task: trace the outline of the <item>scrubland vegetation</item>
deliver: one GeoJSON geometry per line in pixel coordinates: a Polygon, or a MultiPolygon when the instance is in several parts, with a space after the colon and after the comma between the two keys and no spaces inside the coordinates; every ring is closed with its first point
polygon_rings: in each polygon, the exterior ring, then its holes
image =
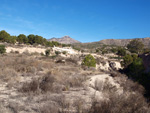
{"type": "MultiPolygon", "coordinates": [[[[66,63],[57,63],[52,59],[45,57],[28,55],[22,54],[23,55],[18,54],[14,54],[9,54],[0,56],[0,70],[1,84],[6,84],[5,90],[5,94],[1,95],[3,99],[6,103],[2,102],[1,107],[1,112],[3,113],[7,112],[12,113],[26,112],[49,113],[64,113],[68,112],[72,113],[76,112],[77,113],[81,112],[84,113],[111,113],[133,113],[131,112],[140,113],[149,113],[148,104],[143,96],[144,88],[136,83],[132,82],[133,81],[127,79],[126,75],[121,75],[118,73],[112,73],[116,82],[120,84],[123,89],[123,93],[118,94],[117,89],[110,83],[106,81],[104,84],[102,81],[94,84],[96,84],[94,88],[96,91],[103,92],[104,96],[104,100],[97,100],[96,97],[88,97],[88,92],[87,87],[84,83],[88,79],[89,75],[93,75],[101,72],[83,70],[81,66],[76,63],[75,59],[66,59],[66,63]],[[90,103],[86,102],[86,99],[91,99],[90,103]]],[[[56,60],[60,60],[60,58],[56,58],[56,60]]]]}
{"type": "Polygon", "coordinates": [[[0,94],[2,100],[1,105],[1,112],[4,113],[8,112],[11,113],[29,112],[34,113],[32,112],[39,113],[121,113],[149,113],[149,105],[143,95],[144,93],[144,88],[140,85],[128,79],[126,75],[123,75],[116,72],[112,73],[111,74],[115,82],[120,85],[121,90],[116,87],[106,80],[107,81],[95,81],[95,86],[91,87],[86,84],[86,80],[87,81],[91,75],[97,75],[103,73],[95,69],[95,71],[91,70],[84,70],[81,65],[78,64],[78,59],[72,58],[64,58],[57,56],[54,60],[49,57],[39,55],[23,54],[9,53],[11,54],[5,54],[0,56],[0,75],[1,79],[0,80],[1,86],[4,90],[1,89],[1,96],[0,94]],[[96,92],[102,93],[102,100],[97,99],[97,96],[94,96],[94,92],[92,95],[89,95],[90,89],[88,88],[92,88],[96,92]],[[57,62],[61,60],[65,60],[65,62],[57,62]],[[118,91],[122,91],[119,94],[118,91]]]}
{"type": "MultiPolygon", "coordinates": [[[[92,50],[87,50],[82,48],[82,54],[70,55],[65,51],[62,52],[58,51],[52,51],[52,48],[46,49],[45,54],[35,53],[28,53],[28,52],[20,54],[17,52],[5,53],[6,49],[4,45],[0,45],[0,113],[150,113],[149,100],[149,73],[145,73],[145,68],[143,64],[143,60],[139,56],[140,53],[144,53],[144,48],[141,42],[135,41],[131,42],[125,47],[109,46],[103,45],[98,48],[92,48],[92,50]],[[113,61],[121,62],[123,68],[120,71],[115,68],[115,63],[113,61]],[[106,56],[108,52],[115,56],[106,56]],[[136,50],[133,49],[137,46],[136,50]],[[108,67],[106,69],[102,67],[108,67]],[[84,50],[86,52],[84,55],[84,50]]],[[[17,41],[21,44],[40,44],[46,46],[67,46],[57,43],[44,41],[45,39],[41,37],[36,35],[32,35],[26,36],[22,34],[16,37],[14,36],[10,36],[6,31],[0,31],[0,41],[10,43],[17,41]]]]}

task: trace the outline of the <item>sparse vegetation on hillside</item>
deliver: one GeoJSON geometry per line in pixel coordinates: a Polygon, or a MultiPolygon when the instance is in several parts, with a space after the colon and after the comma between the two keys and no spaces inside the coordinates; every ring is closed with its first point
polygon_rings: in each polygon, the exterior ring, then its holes
{"type": "MultiPolygon", "coordinates": [[[[137,83],[133,83],[130,79],[130,82],[125,75],[120,75],[117,73],[114,78],[110,78],[110,76],[102,81],[95,81],[94,86],[87,85],[89,78],[93,75],[100,74],[99,70],[83,70],[81,66],[77,63],[83,58],[83,55],[81,59],[79,56],[73,56],[69,58],[64,58],[59,56],[54,60],[49,57],[41,56],[36,57],[31,54],[19,54],[11,53],[4,56],[0,56],[0,79],[0,83],[4,84],[7,83],[5,88],[5,93],[8,93],[8,100],[6,100],[8,104],[2,103],[2,109],[6,108],[6,109],[10,108],[17,112],[21,112],[25,111],[39,113],[44,112],[42,113],[47,113],[51,111],[53,113],[63,113],[67,112],[74,113],[72,112],[79,113],[77,112],[88,113],[97,113],[101,112],[103,113],[107,112],[118,113],[126,111],[125,113],[134,110],[138,112],[141,110],[147,112],[149,108],[147,103],[145,99],[142,94],[143,94],[143,89],[137,83]],[[118,88],[111,83],[109,79],[114,79],[115,83],[117,83],[122,87],[118,88]],[[97,95],[100,93],[103,100],[96,101],[97,97],[96,98],[95,91],[97,95]],[[123,92],[123,93],[118,94],[118,91],[123,92]],[[94,90],[93,94],[90,93],[94,90]],[[8,92],[12,90],[12,93],[8,92]]],[[[91,67],[89,66],[95,67],[96,63],[95,58],[90,54],[85,57],[83,61],[86,66],[91,67]]],[[[98,58],[100,63],[104,62],[104,59],[98,58]]],[[[3,93],[0,94],[4,101],[3,93]]]]}
{"type": "MultiPolygon", "coordinates": [[[[137,83],[140,82],[144,87],[145,78],[146,78],[148,82],[148,76],[142,77],[143,73],[142,61],[136,54],[126,55],[126,51],[123,47],[121,48],[113,46],[109,47],[109,46],[104,45],[99,48],[95,48],[87,51],[94,52],[94,54],[89,54],[85,53],[73,55],[71,55],[65,51],[60,52],[56,50],[55,51],[50,48],[45,51],[45,55],[41,55],[36,53],[32,54],[28,52],[25,52],[21,54],[17,54],[14,52],[4,55],[0,55],[0,87],[2,87],[2,91],[0,88],[0,94],[2,102],[2,108],[0,102],[0,108],[4,109],[5,108],[17,112],[21,112],[50,113],[48,112],[57,113],[102,113],[130,113],[134,112],[137,113],[141,113],[141,111],[145,113],[149,113],[149,107],[147,101],[143,96],[144,92],[144,88],[137,83]],[[114,53],[113,56],[123,58],[123,63],[129,78],[131,78],[138,82],[134,83],[133,81],[128,79],[126,76],[116,72],[112,72],[111,76],[107,75],[103,75],[107,70],[107,72],[116,70],[115,66],[119,64],[115,63],[116,59],[110,59],[105,55],[100,54],[104,52],[109,53],[114,53]],[[104,70],[101,70],[99,66],[104,67],[104,70]],[[45,56],[50,56],[50,53],[55,56],[47,57],[45,56]],[[96,70],[96,63],[99,67],[96,70]],[[6,98],[6,94],[8,95],[6,98]]],[[[25,42],[25,44],[45,44],[42,41],[42,37],[35,35],[24,36],[22,33],[17,40],[21,44],[25,42]]],[[[49,43],[51,47],[53,44],[57,46],[63,46],[56,42],[49,43]]]]}

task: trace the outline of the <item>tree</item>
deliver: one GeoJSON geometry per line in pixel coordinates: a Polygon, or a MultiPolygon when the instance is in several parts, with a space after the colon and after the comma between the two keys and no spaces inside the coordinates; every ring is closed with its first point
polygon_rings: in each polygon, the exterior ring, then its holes
{"type": "Polygon", "coordinates": [[[5,42],[6,40],[6,39],[10,38],[10,34],[8,33],[4,30],[0,31],[0,41],[5,42]]]}
{"type": "Polygon", "coordinates": [[[46,46],[51,47],[53,47],[54,46],[52,42],[48,41],[47,40],[46,46]]]}
{"type": "Polygon", "coordinates": [[[31,34],[29,35],[28,36],[28,41],[31,45],[35,43],[35,35],[31,34]]]}
{"type": "Polygon", "coordinates": [[[131,41],[130,42],[127,46],[127,48],[128,48],[130,52],[134,53],[138,53],[139,55],[140,51],[141,53],[144,47],[144,44],[140,41],[137,39],[135,39],[131,41]]]}
{"type": "Polygon", "coordinates": [[[35,38],[35,42],[36,44],[40,44],[43,45],[43,37],[41,36],[36,35],[35,38]]]}
{"type": "Polygon", "coordinates": [[[2,54],[6,52],[5,45],[0,45],[0,54],[2,54]]]}
{"type": "Polygon", "coordinates": [[[25,36],[27,35],[21,34],[17,37],[17,41],[20,43],[28,43],[28,38],[25,36]]]}
{"type": "Polygon", "coordinates": [[[17,37],[15,36],[11,36],[8,38],[6,38],[6,42],[8,43],[15,44],[16,42],[17,37]]]}
{"type": "Polygon", "coordinates": [[[82,66],[83,65],[90,67],[96,67],[96,61],[94,57],[90,54],[86,56],[85,57],[82,62],[82,66]]]}

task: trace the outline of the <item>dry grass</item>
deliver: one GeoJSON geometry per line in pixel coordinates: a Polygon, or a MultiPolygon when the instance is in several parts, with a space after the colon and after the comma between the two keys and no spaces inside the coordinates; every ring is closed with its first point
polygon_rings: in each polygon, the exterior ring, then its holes
{"type": "Polygon", "coordinates": [[[18,113],[22,111],[27,109],[31,112],[44,113],[148,113],[148,105],[142,95],[144,91],[142,87],[136,83],[133,82],[122,75],[114,76],[115,81],[120,84],[124,91],[124,94],[117,94],[116,87],[112,86],[109,82],[105,81],[105,82],[100,81],[95,84],[95,89],[99,91],[105,92],[107,99],[103,101],[99,101],[93,100],[92,106],[88,109],[84,107],[88,105],[85,101],[79,98],[73,97],[70,98],[76,98],[71,101],[76,100],[73,105],[67,96],[71,92],[70,88],[74,89],[83,87],[83,83],[87,80],[87,75],[97,74],[101,73],[93,70],[84,70],[77,64],[77,60],[72,58],[68,59],[65,63],[55,63],[53,59],[40,56],[41,57],[36,57],[31,55],[9,54],[10,55],[0,56],[0,75],[1,81],[9,83],[13,82],[16,83],[20,90],[19,96],[11,98],[9,99],[17,99],[11,103],[6,107],[0,104],[0,108],[1,108],[0,112],[9,113],[18,113]],[[19,81],[22,77],[24,81],[19,81]],[[62,94],[66,94],[64,97],[59,95],[64,95],[62,94]],[[21,103],[21,107],[19,107],[19,102],[21,103]],[[15,101],[17,103],[15,106],[15,101]]]}
{"type": "Polygon", "coordinates": [[[51,103],[47,103],[47,104],[40,106],[38,110],[38,113],[59,113],[58,105],[57,107],[55,104],[51,103]]]}
{"type": "Polygon", "coordinates": [[[55,78],[49,73],[47,73],[47,74],[42,77],[43,78],[38,79],[34,79],[30,82],[27,82],[23,84],[23,86],[18,90],[25,93],[32,93],[39,94],[41,92],[42,93],[49,92],[47,91],[53,92],[54,91],[53,84],[55,80],[55,78]]]}

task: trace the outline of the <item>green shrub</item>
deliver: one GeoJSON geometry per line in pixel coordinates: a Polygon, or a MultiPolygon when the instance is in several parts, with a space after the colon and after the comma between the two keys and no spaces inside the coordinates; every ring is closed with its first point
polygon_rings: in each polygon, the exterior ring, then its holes
{"type": "Polygon", "coordinates": [[[5,45],[0,45],[0,54],[2,54],[6,52],[5,45]]]}
{"type": "Polygon", "coordinates": [[[123,59],[122,65],[125,67],[126,67],[133,62],[133,57],[130,55],[128,54],[124,56],[123,59]]]}
{"type": "Polygon", "coordinates": [[[48,56],[50,55],[50,49],[48,49],[45,51],[45,55],[48,56]]]}
{"type": "Polygon", "coordinates": [[[117,48],[112,48],[111,51],[112,53],[116,53],[117,52],[117,48]]]}
{"type": "Polygon", "coordinates": [[[65,54],[68,52],[64,51],[61,53],[65,54]]]}
{"type": "Polygon", "coordinates": [[[59,51],[55,51],[56,56],[57,55],[61,54],[61,52],[59,51]]]}
{"type": "Polygon", "coordinates": [[[108,53],[108,51],[104,49],[102,50],[102,54],[104,54],[108,53]]]}
{"type": "Polygon", "coordinates": [[[118,48],[117,55],[121,56],[125,56],[126,54],[126,50],[122,48],[118,48]]]}
{"type": "Polygon", "coordinates": [[[132,78],[136,78],[137,79],[136,77],[138,77],[144,72],[144,68],[143,61],[141,58],[138,58],[134,59],[132,63],[128,66],[129,75],[133,76],[132,77],[132,78]]]}
{"type": "Polygon", "coordinates": [[[85,57],[82,62],[82,66],[83,65],[90,67],[96,67],[96,61],[94,57],[90,54],[86,56],[85,57]]]}
{"type": "Polygon", "coordinates": [[[96,53],[99,53],[101,51],[98,49],[96,49],[96,53]]]}

